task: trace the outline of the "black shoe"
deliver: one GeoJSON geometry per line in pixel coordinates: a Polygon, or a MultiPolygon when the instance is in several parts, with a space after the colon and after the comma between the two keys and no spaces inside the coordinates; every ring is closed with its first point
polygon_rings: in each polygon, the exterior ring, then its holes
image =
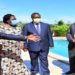
{"type": "Polygon", "coordinates": [[[36,75],[36,73],[31,73],[31,75],[36,75]]]}
{"type": "Polygon", "coordinates": [[[75,73],[75,71],[70,71],[66,72],[66,74],[70,74],[75,73]]]}

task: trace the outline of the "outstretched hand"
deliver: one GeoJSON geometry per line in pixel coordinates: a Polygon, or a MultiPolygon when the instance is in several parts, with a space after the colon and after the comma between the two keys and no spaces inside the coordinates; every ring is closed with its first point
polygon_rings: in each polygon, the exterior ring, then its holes
{"type": "Polygon", "coordinates": [[[34,34],[30,34],[32,35],[28,35],[27,38],[29,40],[36,42],[40,40],[40,37],[34,34]]]}

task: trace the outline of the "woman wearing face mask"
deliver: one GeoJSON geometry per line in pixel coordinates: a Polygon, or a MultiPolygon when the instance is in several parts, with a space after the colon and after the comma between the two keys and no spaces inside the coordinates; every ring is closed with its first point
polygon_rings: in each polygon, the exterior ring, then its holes
{"type": "MultiPolygon", "coordinates": [[[[0,39],[0,44],[2,44],[2,48],[1,49],[4,54],[3,55],[2,60],[1,58],[1,63],[2,75],[30,75],[30,71],[26,68],[26,66],[23,62],[23,61],[20,56],[21,52],[19,45],[19,42],[12,40],[8,40],[2,39],[1,41],[0,39]]],[[[0,32],[2,32],[8,34],[19,35],[21,32],[19,28],[17,27],[16,20],[15,16],[11,14],[6,14],[3,18],[3,22],[4,24],[0,26],[0,32]]]]}

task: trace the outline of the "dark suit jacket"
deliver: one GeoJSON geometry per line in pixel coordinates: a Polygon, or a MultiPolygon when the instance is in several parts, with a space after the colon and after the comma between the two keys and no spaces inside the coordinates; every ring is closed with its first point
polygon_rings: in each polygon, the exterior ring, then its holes
{"type": "Polygon", "coordinates": [[[25,36],[26,36],[30,34],[35,34],[41,37],[41,40],[37,42],[30,41],[26,42],[25,43],[25,47],[26,47],[31,51],[40,51],[40,49],[44,50],[48,50],[50,45],[52,48],[54,46],[53,42],[52,33],[50,29],[50,25],[46,24],[47,23],[42,23],[41,21],[40,25],[41,27],[41,31],[40,36],[38,33],[35,27],[33,22],[32,22],[30,23],[29,23],[26,25],[25,26],[22,34],[25,36]]]}
{"type": "Polygon", "coordinates": [[[75,43],[73,43],[71,39],[74,38],[75,30],[75,23],[71,25],[67,34],[67,39],[69,43],[68,48],[70,50],[74,48],[75,48],[75,43]]]}
{"type": "Polygon", "coordinates": [[[6,34],[2,32],[0,32],[0,39],[4,39],[11,40],[23,41],[27,40],[23,37],[25,36],[19,35],[7,34],[6,34]]]}

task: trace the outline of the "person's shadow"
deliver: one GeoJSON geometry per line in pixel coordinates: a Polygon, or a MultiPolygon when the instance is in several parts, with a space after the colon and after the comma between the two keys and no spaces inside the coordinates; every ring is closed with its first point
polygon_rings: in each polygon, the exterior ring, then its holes
{"type": "Polygon", "coordinates": [[[56,66],[62,69],[62,75],[67,75],[65,74],[68,70],[69,72],[69,64],[64,63],[58,60],[54,60],[52,63],[56,66]]]}
{"type": "MultiPolygon", "coordinates": [[[[25,60],[24,63],[29,70],[31,69],[31,65],[30,60],[25,60]]],[[[39,71],[40,69],[39,73],[41,74],[38,75],[42,75],[42,73],[40,63],[39,64],[39,71]]]]}
{"type": "MultiPolygon", "coordinates": [[[[57,60],[54,60],[52,63],[56,66],[60,68],[61,68],[63,73],[60,75],[65,75],[66,72],[69,71],[69,65],[64,63],[57,60]]],[[[29,60],[25,60],[27,61],[24,61],[24,63],[29,70],[31,69],[31,64],[29,60]]],[[[74,75],[75,75],[75,74],[74,73],[74,75]]]]}

